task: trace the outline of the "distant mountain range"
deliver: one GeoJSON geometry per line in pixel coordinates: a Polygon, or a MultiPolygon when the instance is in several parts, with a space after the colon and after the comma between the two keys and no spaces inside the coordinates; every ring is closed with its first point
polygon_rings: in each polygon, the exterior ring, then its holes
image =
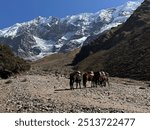
{"type": "Polygon", "coordinates": [[[15,54],[26,59],[32,60],[36,60],[41,58],[47,55],[60,52],[67,52],[85,45],[92,41],[91,40],[105,32],[113,27],[115,27],[125,22],[133,13],[140,5],[142,1],[138,1],[130,1],[118,7],[107,9],[100,10],[99,12],[93,13],[84,13],[63,18],[62,19],[50,16],[49,18],[42,17],[40,16],[37,18],[28,22],[21,23],[17,23],[14,25],[10,27],[0,30],[0,43],[7,44],[10,46],[15,54]]]}

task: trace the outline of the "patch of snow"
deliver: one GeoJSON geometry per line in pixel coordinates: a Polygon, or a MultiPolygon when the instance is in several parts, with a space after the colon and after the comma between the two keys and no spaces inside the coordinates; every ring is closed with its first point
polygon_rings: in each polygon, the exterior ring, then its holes
{"type": "Polygon", "coordinates": [[[113,19],[112,23],[116,23],[116,22],[120,23],[124,23],[130,16],[131,15],[129,15],[122,17],[122,16],[114,18],[114,21],[113,19]]]}
{"type": "Polygon", "coordinates": [[[35,36],[34,37],[34,38],[37,44],[32,46],[32,48],[37,48],[41,51],[38,55],[32,56],[25,58],[25,59],[34,61],[35,60],[41,59],[42,58],[48,55],[53,54],[52,49],[53,51],[54,43],[56,43],[50,40],[46,41],[48,40],[44,40],[35,36]]]}
{"type": "Polygon", "coordinates": [[[136,10],[141,4],[141,2],[139,1],[128,1],[126,4],[116,7],[116,11],[113,13],[113,17],[115,18],[121,15],[123,16],[127,15],[131,15],[135,9],[136,10]]]}
{"type": "Polygon", "coordinates": [[[60,49],[63,45],[64,44],[59,44],[55,45],[56,50],[57,49],[60,49]]]}
{"type": "Polygon", "coordinates": [[[75,22],[80,21],[82,21],[82,24],[85,25],[89,25],[91,20],[91,15],[92,17],[93,13],[84,13],[76,15],[68,16],[67,17],[62,19],[62,21],[67,20],[68,25],[69,24],[72,24],[76,26],[81,26],[75,22]]]}
{"type": "Polygon", "coordinates": [[[78,39],[72,40],[70,41],[72,42],[76,42],[81,43],[82,46],[83,42],[88,38],[84,36],[84,37],[78,39]]]}
{"type": "Polygon", "coordinates": [[[107,30],[109,30],[113,27],[117,27],[119,25],[123,23],[116,22],[118,23],[113,23],[106,25],[105,26],[101,28],[100,32],[96,34],[99,34],[107,30]]]}
{"type": "Polygon", "coordinates": [[[76,33],[72,32],[69,32],[65,34],[61,39],[64,40],[68,40],[76,33]]]}
{"type": "Polygon", "coordinates": [[[112,11],[111,11],[108,9],[109,10],[105,9],[107,10],[104,9],[102,10],[101,11],[96,13],[97,17],[99,17],[101,21],[110,22],[112,18],[112,11]]]}
{"type": "Polygon", "coordinates": [[[49,41],[41,39],[35,36],[34,37],[34,38],[37,44],[32,46],[32,48],[36,47],[40,48],[40,50],[45,52],[52,51],[54,44],[54,42],[50,40],[49,41]]]}
{"type": "Polygon", "coordinates": [[[1,30],[0,32],[0,36],[8,37],[12,36],[10,37],[15,37],[17,34],[19,27],[23,26],[22,25],[18,23],[16,23],[16,24],[12,26],[1,30]]]}

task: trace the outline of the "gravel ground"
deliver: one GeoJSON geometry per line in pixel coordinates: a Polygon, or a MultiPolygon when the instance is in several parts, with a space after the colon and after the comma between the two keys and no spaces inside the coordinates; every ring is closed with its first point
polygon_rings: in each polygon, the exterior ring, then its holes
{"type": "Polygon", "coordinates": [[[22,75],[5,80],[0,79],[0,112],[11,112],[20,113],[24,112],[31,113],[35,112],[37,113],[42,112],[46,113],[49,112],[51,113],[56,112],[60,113],[64,112],[71,113],[79,112],[94,113],[98,112],[99,113],[111,113],[111,112],[115,113],[119,112],[120,113],[126,113],[130,112],[137,113],[141,112],[143,113],[150,112],[150,82],[145,82],[128,79],[114,78],[110,78],[110,86],[102,87],[98,86],[97,88],[91,88],[89,82],[87,88],[78,89],[70,90],[69,87],[69,79],[62,75],[63,76],[57,75],[59,76],[51,75],[40,75],[22,75]]]}

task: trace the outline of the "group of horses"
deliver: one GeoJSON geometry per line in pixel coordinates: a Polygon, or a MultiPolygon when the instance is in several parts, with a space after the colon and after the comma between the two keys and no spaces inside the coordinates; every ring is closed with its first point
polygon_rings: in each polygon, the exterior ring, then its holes
{"type": "Polygon", "coordinates": [[[78,85],[81,90],[81,82],[83,83],[83,87],[86,88],[87,86],[87,82],[90,81],[91,83],[91,87],[97,87],[98,85],[104,87],[105,87],[107,83],[109,87],[109,74],[107,72],[101,71],[94,72],[92,71],[82,73],[79,71],[74,71],[76,72],[72,72],[70,75],[70,79],[69,77],[70,81],[70,89],[73,90],[74,88],[74,83],[76,83],[76,88],[78,88],[78,85]]]}

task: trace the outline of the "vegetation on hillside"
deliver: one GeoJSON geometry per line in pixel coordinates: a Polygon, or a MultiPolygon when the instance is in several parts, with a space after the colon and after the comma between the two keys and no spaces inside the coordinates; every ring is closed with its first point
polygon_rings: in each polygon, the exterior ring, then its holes
{"type": "Polygon", "coordinates": [[[30,64],[26,62],[26,61],[19,57],[15,56],[11,50],[7,45],[1,44],[0,45],[0,73],[1,71],[0,77],[3,77],[2,74],[4,71],[8,71],[12,73],[13,74],[19,73],[25,71],[29,70],[30,68],[30,64]]]}

